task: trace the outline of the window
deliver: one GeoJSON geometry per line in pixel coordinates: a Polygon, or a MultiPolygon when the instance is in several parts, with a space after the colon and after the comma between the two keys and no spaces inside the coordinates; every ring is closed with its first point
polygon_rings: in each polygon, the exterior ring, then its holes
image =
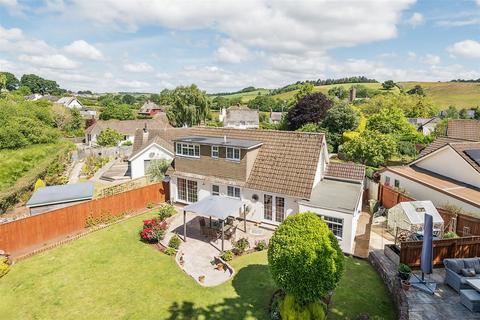
{"type": "Polygon", "coordinates": [[[273,208],[273,196],[265,194],[264,197],[264,219],[268,220],[272,220],[273,208]]]}
{"type": "Polygon", "coordinates": [[[231,160],[240,161],[240,149],[238,148],[234,148],[228,147],[230,148],[226,148],[226,159],[231,160]]]}
{"type": "Polygon", "coordinates": [[[198,200],[197,191],[197,183],[198,182],[179,178],[177,180],[177,193],[178,199],[183,201],[190,202],[195,202],[198,200]]]}
{"type": "Polygon", "coordinates": [[[228,186],[227,189],[227,195],[230,197],[240,198],[240,188],[236,187],[228,186]]]}
{"type": "Polygon", "coordinates": [[[327,225],[332,232],[338,239],[342,239],[343,233],[343,219],[325,216],[322,216],[322,217],[327,224],[327,225]]]}
{"type": "Polygon", "coordinates": [[[275,200],[275,214],[276,222],[283,222],[284,218],[285,201],[284,198],[280,197],[276,197],[275,200]]]}
{"type": "Polygon", "coordinates": [[[387,176],[385,178],[385,184],[386,186],[390,186],[390,178],[391,177],[387,176]]]}
{"type": "Polygon", "coordinates": [[[218,185],[212,185],[212,195],[218,196],[220,194],[219,187],[218,185]]]}
{"type": "Polygon", "coordinates": [[[218,158],[219,156],[219,147],[217,146],[211,146],[211,157],[214,158],[218,158]]]}
{"type": "Polygon", "coordinates": [[[395,178],[394,183],[395,188],[399,188],[400,186],[400,181],[396,179],[395,178]]]}
{"type": "Polygon", "coordinates": [[[190,157],[196,157],[196,158],[200,157],[200,146],[198,145],[182,143],[177,143],[176,146],[176,154],[178,155],[190,157]]]}

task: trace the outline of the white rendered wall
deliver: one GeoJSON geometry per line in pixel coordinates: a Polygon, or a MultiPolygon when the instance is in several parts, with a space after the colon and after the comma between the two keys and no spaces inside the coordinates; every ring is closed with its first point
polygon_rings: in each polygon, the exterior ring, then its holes
{"type": "Polygon", "coordinates": [[[146,149],[140,154],[131,161],[130,160],[131,171],[131,175],[132,179],[144,176],[145,175],[145,171],[144,160],[161,160],[165,159],[170,161],[173,160],[173,155],[166,150],[156,145],[152,145],[151,147],[146,149]]]}

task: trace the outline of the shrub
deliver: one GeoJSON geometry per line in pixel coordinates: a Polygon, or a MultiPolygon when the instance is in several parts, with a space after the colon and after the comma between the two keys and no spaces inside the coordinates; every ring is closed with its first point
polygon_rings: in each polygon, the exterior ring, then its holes
{"type": "Polygon", "coordinates": [[[175,249],[177,251],[181,244],[181,239],[175,234],[170,240],[168,244],[169,247],[175,249]]]}
{"type": "Polygon", "coordinates": [[[125,141],[122,143],[122,146],[131,146],[134,144],[129,140],[125,141]]]}
{"type": "Polygon", "coordinates": [[[399,272],[406,273],[411,273],[412,271],[410,267],[408,265],[404,264],[400,264],[398,270],[399,272]]]}
{"type": "Polygon", "coordinates": [[[230,261],[232,260],[234,255],[232,251],[228,250],[224,252],[221,257],[224,261],[230,261]]]}
{"type": "Polygon", "coordinates": [[[34,187],[34,191],[36,191],[41,188],[46,186],[45,182],[41,179],[38,179],[35,183],[34,187]]]}
{"type": "Polygon", "coordinates": [[[169,204],[163,204],[159,209],[158,211],[159,219],[163,221],[177,213],[175,208],[173,205],[169,204]]]}
{"type": "Polygon", "coordinates": [[[284,299],[280,304],[280,312],[282,320],[296,320],[300,319],[305,320],[322,320],[326,319],[325,308],[322,302],[318,301],[310,303],[305,306],[298,303],[292,295],[287,295],[284,299]]]}
{"type": "Polygon", "coordinates": [[[8,262],[8,259],[5,257],[1,258],[0,259],[0,278],[2,277],[9,272],[10,268],[10,265],[6,262],[8,262]]]}
{"type": "Polygon", "coordinates": [[[149,203],[148,203],[146,207],[149,209],[152,209],[155,205],[156,204],[151,202],[149,203]]]}
{"type": "Polygon", "coordinates": [[[458,238],[458,235],[454,232],[447,232],[443,235],[443,239],[449,239],[458,238]]]}
{"type": "Polygon", "coordinates": [[[255,249],[258,251],[262,251],[266,249],[267,249],[268,245],[266,241],[264,240],[260,240],[256,242],[255,249]]]}
{"type": "Polygon", "coordinates": [[[297,302],[303,305],[318,301],[328,295],[337,285],[343,273],[344,267],[344,256],[336,238],[322,219],[312,212],[306,212],[290,216],[278,227],[269,243],[268,258],[271,273],[275,283],[287,293],[294,296],[297,302]]]}
{"type": "Polygon", "coordinates": [[[140,232],[140,236],[142,240],[152,243],[158,242],[164,238],[166,230],[168,227],[167,223],[159,219],[152,219],[148,220],[143,220],[143,228],[140,232]]]}
{"type": "Polygon", "coordinates": [[[164,251],[165,254],[171,256],[175,255],[177,251],[173,248],[169,247],[170,248],[166,248],[164,251]]]}
{"type": "Polygon", "coordinates": [[[250,245],[247,238],[242,238],[235,242],[233,242],[234,249],[233,249],[235,254],[237,255],[241,255],[244,251],[250,247],[250,245]]]}

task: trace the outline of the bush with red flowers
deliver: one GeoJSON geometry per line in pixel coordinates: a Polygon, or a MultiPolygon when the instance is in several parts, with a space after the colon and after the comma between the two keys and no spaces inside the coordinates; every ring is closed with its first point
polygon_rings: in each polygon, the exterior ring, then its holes
{"type": "Polygon", "coordinates": [[[140,236],[142,240],[152,243],[158,242],[164,238],[168,225],[166,222],[159,219],[152,219],[143,221],[143,228],[140,232],[140,236]]]}

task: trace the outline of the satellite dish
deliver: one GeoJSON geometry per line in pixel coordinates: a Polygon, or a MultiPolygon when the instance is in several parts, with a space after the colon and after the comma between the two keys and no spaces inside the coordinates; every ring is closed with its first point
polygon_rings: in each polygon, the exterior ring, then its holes
{"type": "Polygon", "coordinates": [[[253,194],[252,196],[252,200],[255,202],[259,200],[259,196],[257,194],[253,194]]]}

